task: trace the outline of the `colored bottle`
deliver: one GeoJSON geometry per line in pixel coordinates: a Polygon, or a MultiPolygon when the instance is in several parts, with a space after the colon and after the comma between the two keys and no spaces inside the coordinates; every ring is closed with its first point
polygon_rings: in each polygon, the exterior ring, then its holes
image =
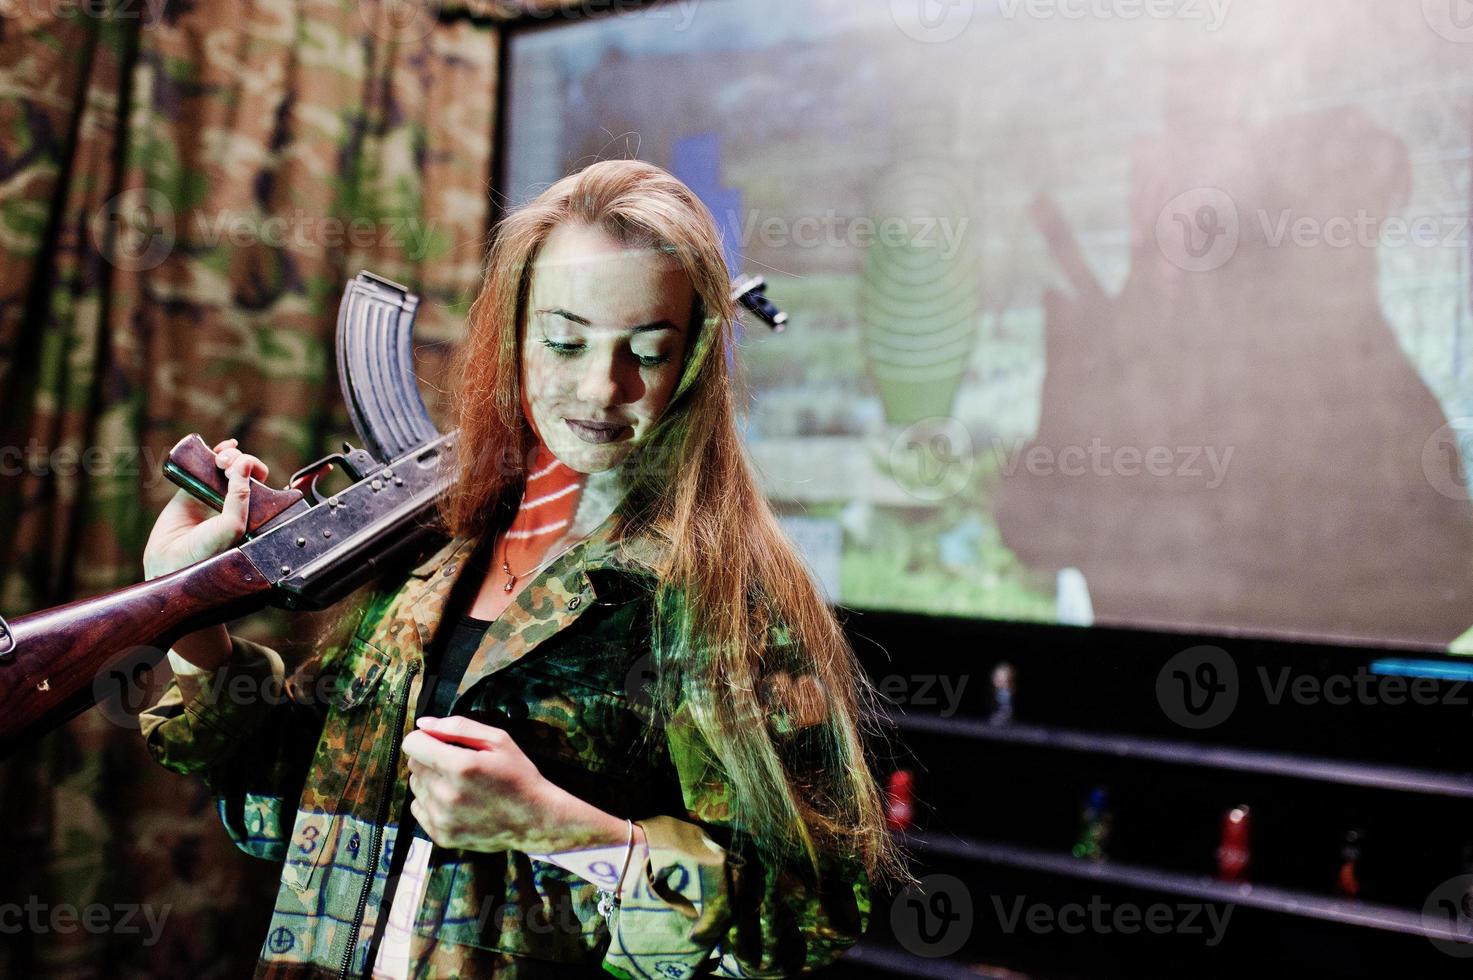
{"type": "Polygon", "coordinates": [[[1002,661],[995,666],[991,675],[994,703],[994,709],[988,720],[992,724],[1006,724],[1012,720],[1015,683],[1015,670],[1009,662],[1002,661]]]}
{"type": "Polygon", "coordinates": [[[1105,859],[1112,827],[1113,817],[1109,807],[1108,789],[1102,785],[1091,790],[1082,815],[1082,829],[1072,851],[1074,857],[1099,861],[1105,859]]]}
{"type": "Polygon", "coordinates": [[[907,770],[898,770],[890,774],[887,783],[887,826],[893,831],[908,831],[913,824],[913,774],[907,770]]]}
{"type": "Polygon", "coordinates": [[[1361,888],[1359,865],[1363,835],[1362,831],[1352,827],[1346,832],[1341,851],[1341,863],[1336,882],[1336,889],[1339,894],[1348,898],[1358,898],[1361,888]]]}
{"type": "Polygon", "coordinates": [[[1216,852],[1217,878],[1226,881],[1243,881],[1247,879],[1247,873],[1251,857],[1251,811],[1247,805],[1238,805],[1229,810],[1223,818],[1220,842],[1216,852]]]}

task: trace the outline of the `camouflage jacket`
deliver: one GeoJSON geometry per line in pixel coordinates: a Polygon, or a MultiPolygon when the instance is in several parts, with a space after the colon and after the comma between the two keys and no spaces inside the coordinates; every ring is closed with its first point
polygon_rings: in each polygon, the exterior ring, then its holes
{"type": "MultiPolygon", "coordinates": [[[[652,580],[629,556],[649,541],[610,539],[611,518],[542,571],[487,631],[457,690],[454,712],[506,729],[546,777],[600,808],[642,825],[651,859],[608,922],[597,912],[597,887],[558,866],[516,852],[484,853],[435,847],[410,946],[411,977],[561,977],[610,973],[620,977],[791,976],[827,965],[858,939],[870,915],[869,881],[851,856],[828,858],[819,876],[805,863],[771,861],[728,821],[730,785],[681,709],[664,726],[647,726],[649,707],[627,681],[648,659],[652,580]]],[[[165,767],[206,779],[231,839],[248,854],[282,863],[282,877],[257,977],[364,976],[380,917],[409,776],[400,741],[410,730],[425,671],[424,655],[459,572],[469,564],[474,542],[458,538],[410,572],[400,585],[376,590],[348,644],[289,677],[276,651],[235,637],[232,663],[213,674],[177,676],[142,720],[148,750],[165,767]]]]}

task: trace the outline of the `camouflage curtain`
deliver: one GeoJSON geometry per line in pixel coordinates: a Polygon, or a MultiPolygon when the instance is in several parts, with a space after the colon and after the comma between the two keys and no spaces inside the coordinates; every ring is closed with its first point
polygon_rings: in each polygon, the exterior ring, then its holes
{"type": "MultiPolygon", "coordinates": [[[[269,463],[274,484],[352,435],[336,384],[332,339],[338,297],[347,278],[368,268],[420,293],[417,362],[430,410],[442,421],[445,366],[479,279],[488,219],[500,21],[533,4],[405,0],[0,0],[0,614],[16,615],[141,581],[141,551],[153,521],[175,488],[159,474],[162,457],[180,436],[196,430],[211,442],[231,436],[269,463]]],[[[198,785],[153,766],[123,714],[94,710],[1,767],[0,976],[247,976],[268,920],[276,869],[233,851],[198,785]]],[[[267,612],[235,627],[290,654],[320,624],[267,612]]]]}

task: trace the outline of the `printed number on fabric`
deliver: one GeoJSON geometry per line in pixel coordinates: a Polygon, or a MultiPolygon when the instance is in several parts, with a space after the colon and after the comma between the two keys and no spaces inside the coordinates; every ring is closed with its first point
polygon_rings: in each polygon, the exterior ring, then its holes
{"type": "Polygon", "coordinates": [[[338,841],[345,811],[349,809],[354,787],[362,785],[368,765],[368,755],[387,743],[379,729],[391,723],[389,705],[374,697],[389,667],[389,657],[359,636],[353,639],[345,655],[338,676],[338,689],[327,716],[287,850],[283,880],[301,896],[314,887],[317,872],[331,862],[356,864],[367,847],[352,841],[338,841]]]}

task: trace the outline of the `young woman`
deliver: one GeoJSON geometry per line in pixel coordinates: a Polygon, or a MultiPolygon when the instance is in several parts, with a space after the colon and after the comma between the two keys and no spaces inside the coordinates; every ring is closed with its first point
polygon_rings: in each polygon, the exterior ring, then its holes
{"type": "MultiPolygon", "coordinates": [[[[283,878],[257,976],[695,976],[792,976],[827,964],[855,942],[867,923],[872,883],[905,876],[860,740],[872,694],[833,616],[765,502],[745,456],[733,415],[733,305],[717,229],[708,211],[680,181],[649,163],[610,160],[565,177],[499,225],[458,366],[459,471],[440,513],[451,542],[415,569],[378,583],[291,677],[276,652],[215,629],[182,638],[170,655],[176,678],[143,725],[149,749],[163,765],[207,779],[230,835],[245,851],[283,863],[283,878]],[[291,698],[261,696],[279,683],[291,698]]],[[[240,539],[250,476],[266,477],[266,466],[228,441],[215,448],[231,485],[224,513],[212,516],[182,490],[159,518],[144,558],[149,578],[214,554],[240,539]]]]}

